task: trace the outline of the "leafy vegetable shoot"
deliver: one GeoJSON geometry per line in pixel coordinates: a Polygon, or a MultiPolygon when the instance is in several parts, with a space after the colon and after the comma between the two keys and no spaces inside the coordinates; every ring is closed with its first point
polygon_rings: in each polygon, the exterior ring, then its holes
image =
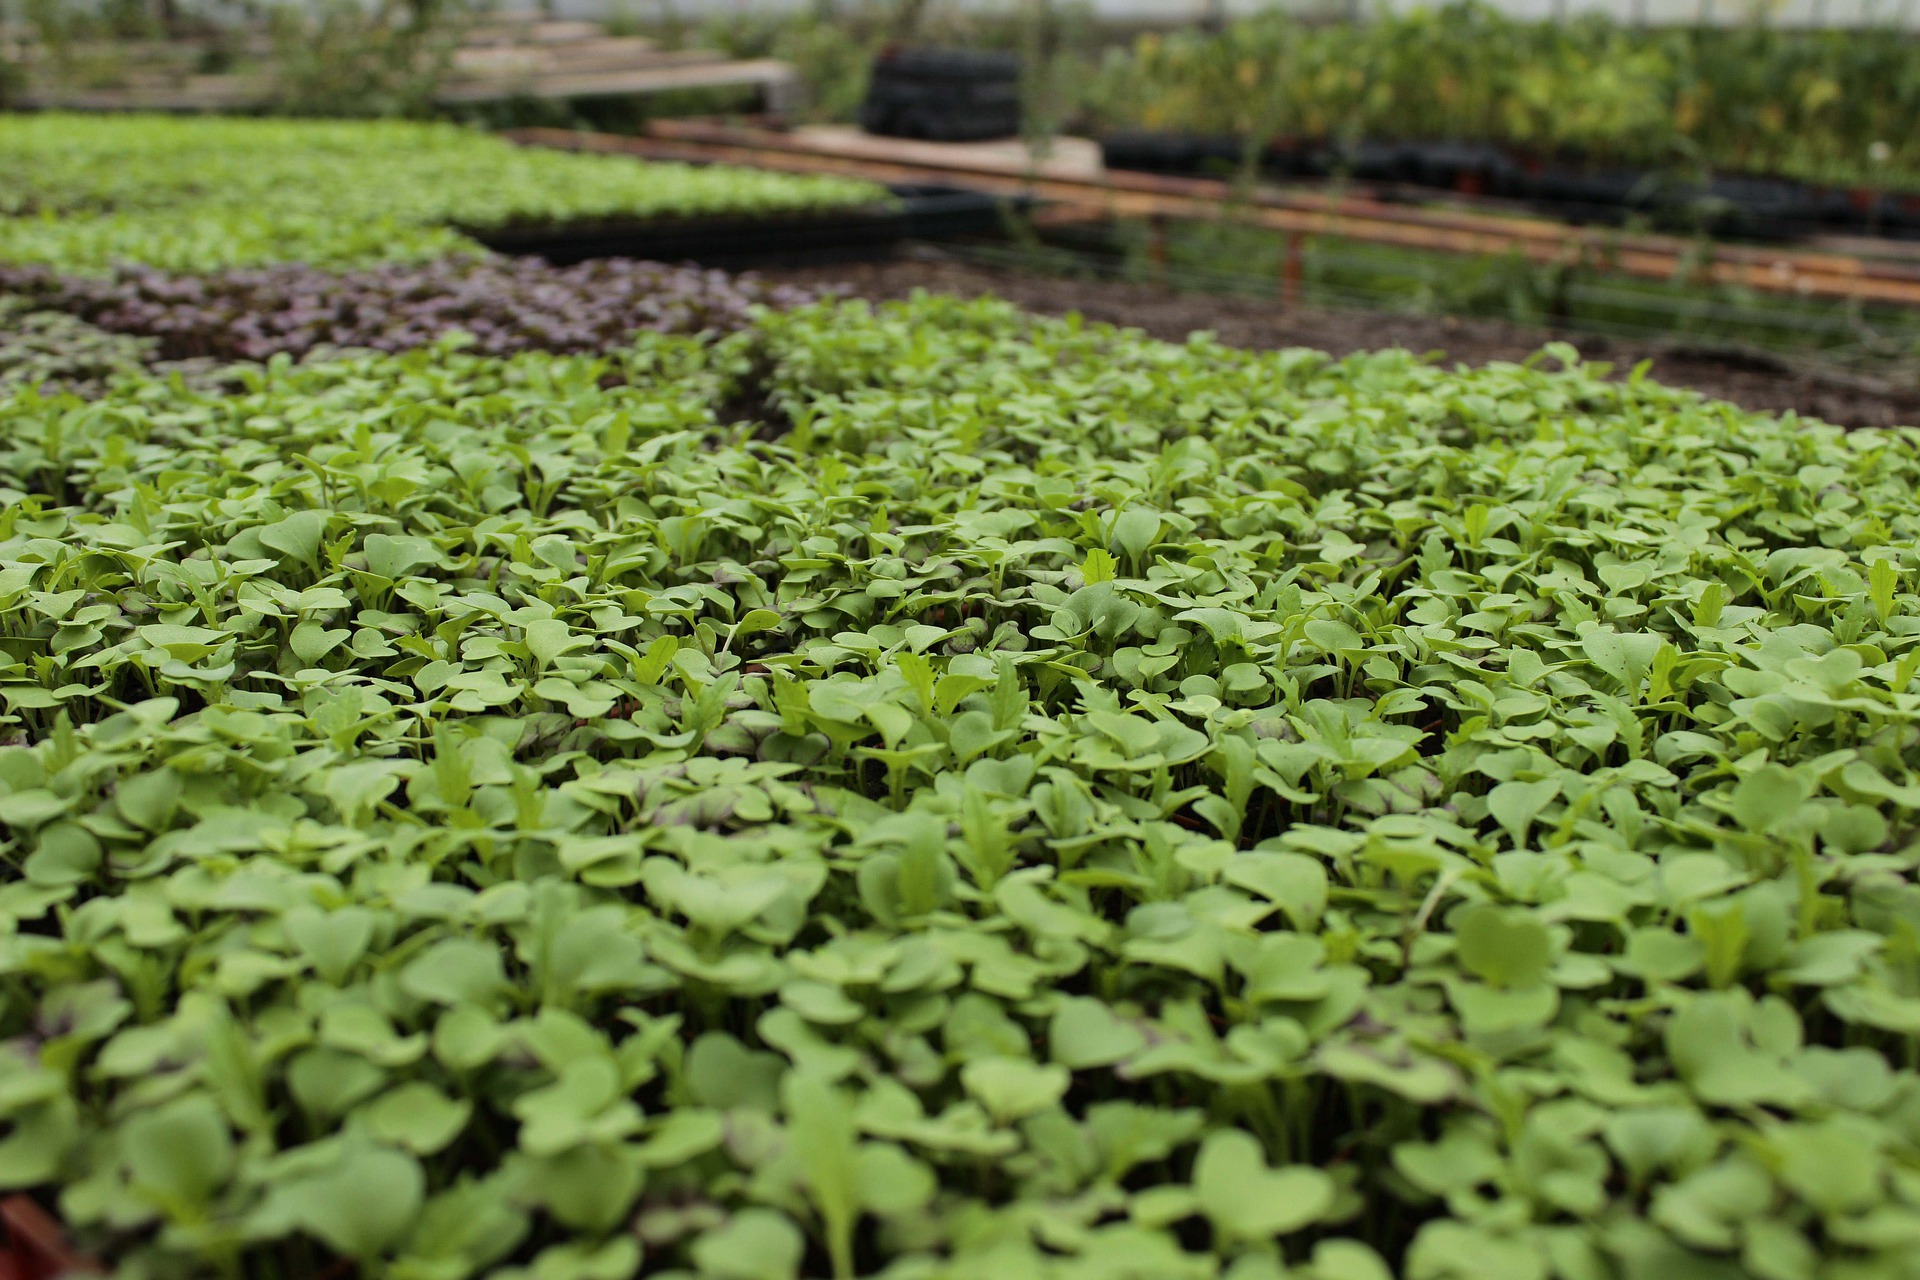
{"type": "Polygon", "coordinates": [[[431,258],[476,247],[459,230],[603,220],[785,215],[885,202],[885,189],[858,181],[717,167],[705,168],[529,149],[456,126],[395,122],[336,122],[135,116],[102,117],[51,114],[0,118],[0,260],[44,263],[65,270],[101,271],[122,261],[192,271],[283,261],[328,267],[431,258]]]}
{"type": "Polygon", "coordinates": [[[618,354],[482,356],[451,347],[247,369],[233,394],[124,375],[93,403],[18,390],[0,405],[0,691],[13,744],[0,751],[3,1183],[49,1196],[80,1239],[132,1276],[576,1277],[1542,1280],[1911,1276],[1920,1219],[1920,888],[1915,885],[1920,439],[1770,418],[1574,364],[1445,371],[1407,357],[1238,352],[925,296],[905,305],[817,304],[719,338],[645,334],[618,354]]]}

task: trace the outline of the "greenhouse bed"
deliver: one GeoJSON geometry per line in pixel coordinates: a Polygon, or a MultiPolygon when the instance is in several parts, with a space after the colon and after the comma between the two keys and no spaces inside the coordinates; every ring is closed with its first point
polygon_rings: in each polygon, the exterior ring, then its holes
{"type": "Polygon", "coordinates": [[[829,218],[893,203],[883,184],[725,166],[647,165],[627,157],[576,155],[517,147],[504,140],[451,126],[403,123],[95,118],[50,115],[20,118],[0,131],[0,169],[11,177],[7,207],[0,215],[0,260],[96,275],[128,262],[179,273],[297,262],[328,270],[358,268],[385,261],[421,261],[476,248],[456,227],[580,227],[590,223],[829,218]]]}
{"type": "Polygon", "coordinates": [[[496,252],[540,257],[558,266],[606,257],[695,262],[701,265],[734,268],[762,265],[856,261],[882,257],[906,239],[936,240],[998,231],[1005,198],[944,187],[902,185],[891,188],[897,204],[774,218],[719,218],[602,222],[468,231],[473,238],[496,252]]]}
{"type": "Polygon", "coordinates": [[[648,334],[606,354],[479,356],[459,344],[275,364],[210,393],[154,378],[115,381],[91,407],[25,390],[6,399],[0,815],[8,840],[3,1174],[119,1276],[761,1280],[1387,1280],[1894,1277],[1920,1223],[1920,1006],[1905,977],[1920,901],[1913,677],[1920,668],[1920,438],[1747,415],[1550,348],[1536,359],[1448,370],[1399,351],[1336,360],[1299,349],[1253,353],[925,294],[877,311],[857,299],[758,314],[737,334],[648,334]]]}

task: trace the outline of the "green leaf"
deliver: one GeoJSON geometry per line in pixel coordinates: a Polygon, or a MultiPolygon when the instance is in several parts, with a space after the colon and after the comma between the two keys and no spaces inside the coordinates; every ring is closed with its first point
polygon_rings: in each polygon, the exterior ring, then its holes
{"type": "Polygon", "coordinates": [[[1230,1241],[1257,1242],[1298,1231],[1324,1218],[1334,1206],[1335,1190],[1333,1180],[1320,1170],[1296,1165],[1270,1170],[1256,1138],[1238,1130],[1221,1130],[1207,1136],[1194,1166],[1193,1189],[1200,1209],[1220,1235],[1230,1241]]]}
{"type": "Polygon", "coordinates": [[[363,546],[369,569],[374,573],[391,581],[400,581],[417,569],[440,564],[444,555],[436,544],[425,538],[407,535],[372,534],[364,539],[363,546]]]}
{"type": "Polygon", "coordinates": [[[654,685],[660,682],[679,647],[677,636],[663,635],[651,641],[641,658],[634,663],[634,678],[641,684],[654,685]]]}
{"type": "Polygon", "coordinates": [[[1870,567],[1868,576],[1869,598],[1874,608],[1877,619],[1884,624],[1892,613],[1899,576],[1893,565],[1884,559],[1876,559],[1870,567]]]}
{"type": "Polygon", "coordinates": [[[269,548],[312,568],[318,569],[318,552],[328,520],[327,512],[308,510],[293,513],[274,524],[263,526],[259,531],[260,542],[269,548]]]}
{"type": "Polygon", "coordinates": [[[787,1074],[782,1091],[791,1137],[796,1146],[805,1187],[824,1223],[827,1248],[835,1280],[852,1280],[854,1269],[852,1248],[854,1226],[859,1210],[858,1172],[853,1111],[843,1094],[818,1076],[796,1071],[787,1074]]]}
{"type": "Polygon", "coordinates": [[[117,786],[115,792],[115,807],[123,818],[142,830],[156,832],[168,828],[177,810],[184,791],[184,783],[179,773],[169,768],[124,779],[117,786]]]}
{"type": "Polygon", "coordinates": [[[1345,655],[1364,651],[1368,647],[1363,638],[1350,626],[1340,621],[1327,619],[1316,619],[1306,623],[1303,629],[1308,639],[1326,652],[1345,655]]]}
{"type": "Polygon", "coordinates": [[[528,622],[524,632],[526,646],[542,670],[549,668],[559,656],[585,646],[588,642],[585,637],[575,635],[565,622],[549,618],[528,622]]]}
{"type": "Polygon", "coordinates": [[[1104,549],[1096,548],[1088,551],[1079,568],[1082,581],[1088,586],[1115,581],[1117,568],[1113,557],[1104,549]]]}
{"type": "Polygon", "coordinates": [[[1493,788],[1488,797],[1488,810],[1509,835],[1516,848],[1525,848],[1530,827],[1542,810],[1559,793],[1560,783],[1553,778],[1528,783],[1504,782],[1493,788]]]}
{"type": "Polygon", "coordinates": [[[412,1081],[386,1093],[363,1111],[370,1132],[382,1141],[423,1156],[432,1155],[452,1143],[464,1130],[472,1114],[471,1104],[463,1099],[450,1099],[427,1081],[412,1081]]]}
{"type": "Polygon", "coordinates": [[[752,609],[745,613],[734,626],[730,637],[735,641],[760,632],[780,630],[783,622],[780,614],[772,610],[764,609],[752,609]]]}
{"type": "Polygon", "coordinates": [[[1473,904],[1459,910],[1452,919],[1457,951],[1462,968],[1496,987],[1521,988],[1535,986],[1544,980],[1553,958],[1554,944],[1547,926],[1523,908],[1500,908],[1485,904],[1473,904]]]}
{"type": "Polygon", "coordinates": [[[301,907],[287,913],[282,922],[291,943],[325,980],[336,985],[342,984],[368,950],[373,938],[375,923],[372,913],[362,908],[350,907],[326,913],[312,907],[301,907]]]}
{"type": "Polygon", "coordinates": [[[1157,538],[1161,523],[1159,514],[1139,507],[1130,507],[1118,514],[1114,522],[1114,541],[1132,561],[1138,562],[1157,538]]]}
{"type": "Polygon", "coordinates": [[[505,988],[506,980],[498,950],[491,945],[470,939],[450,938],[436,943],[411,961],[401,972],[400,983],[407,993],[418,999],[452,1005],[465,1003],[486,1004],[505,988]]]}
{"type": "Polygon", "coordinates": [[[1222,876],[1227,882],[1257,893],[1280,907],[1299,929],[1315,928],[1328,903],[1330,890],[1326,869],[1318,860],[1299,853],[1256,850],[1235,856],[1224,868],[1222,876]]]}
{"type": "Polygon", "coordinates": [[[721,1280],[796,1280],[805,1246],[804,1236],[786,1217],[771,1210],[754,1208],[734,1214],[723,1227],[703,1234],[692,1246],[693,1259],[701,1274],[721,1280]]]}
{"type": "Polygon", "coordinates": [[[328,629],[313,621],[305,621],[295,627],[289,638],[290,647],[301,661],[310,666],[317,665],[321,659],[344,643],[351,634],[346,628],[328,629]]]}
{"type": "Polygon", "coordinates": [[[1731,804],[1733,815],[1742,826],[1751,831],[1764,832],[1776,829],[1799,813],[1811,790],[1809,784],[1798,774],[1777,764],[1767,764],[1742,778],[1732,791],[1731,804]]]}
{"type": "Polygon", "coordinates": [[[864,1143],[858,1150],[857,1177],[861,1202],[866,1210],[879,1215],[894,1217],[923,1210],[934,1198],[939,1188],[938,1178],[929,1167],[911,1156],[901,1147],[886,1143],[864,1143]]]}
{"type": "Polygon", "coordinates": [[[1392,1272],[1377,1252],[1363,1243],[1346,1239],[1322,1240],[1315,1245],[1311,1262],[1312,1280],[1392,1280],[1392,1272]]]}
{"type": "Polygon", "coordinates": [[[1003,1123],[1032,1115],[1053,1105],[1063,1097],[1070,1083],[1070,1073],[1065,1065],[1040,1063],[1004,1057],[988,1057],[971,1060],[961,1070],[960,1079],[968,1094],[978,1100],[995,1118],[1003,1123]]]}
{"type": "Polygon", "coordinates": [[[13,828],[30,829],[42,826],[67,812],[71,802],[49,790],[41,788],[31,788],[0,797],[0,821],[13,828]]]}
{"type": "Polygon", "coordinates": [[[346,1256],[363,1260],[376,1259],[394,1245],[415,1221],[425,1197],[425,1178],[415,1158],[394,1150],[371,1146],[350,1149],[332,1169],[274,1191],[275,1207],[329,1247],[346,1256]]]}
{"type": "Polygon", "coordinates": [[[1777,1174],[1781,1181],[1825,1214],[1837,1216],[1867,1212],[1885,1201],[1885,1167],[1877,1149],[1886,1138],[1879,1123],[1861,1118],[1835,1117],[1822,1122],[1781,1125],[1768,1134],[1768,1144],[1778,1158],[1777,1174]]]}
{"type": "Polygon", "coordinates": [[[226,1181],[235,1164],[235,1148],[227,1123],[212,1098],[197,1092],[153,1110],[141,1112],[129,1118],[122,1133],[122,1146],[132,1187],[175,1218],[194,1218],[226,1181]]]}
{"type": "Polygon", "coordinates": [[[1146,1037],[1138,1028],[1120,1020],[1104,1002],[1084,997],[1064,998],[1053,1015],[1049,1032],[1050,1054],[1054,1062],[1071,1069],[1107,1066],[1126,1060],[1146,1046],[1146,1037]]]}

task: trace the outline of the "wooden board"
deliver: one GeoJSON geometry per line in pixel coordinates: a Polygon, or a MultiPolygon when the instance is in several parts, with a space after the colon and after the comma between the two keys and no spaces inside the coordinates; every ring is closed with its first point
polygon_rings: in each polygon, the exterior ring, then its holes
{"type": "Polygon", "coordinates": [[[603,38],[604,30],[598,23],[575,21],[547,20],[530,15],[520,16],[507,15],[478,24],[467,34],[466,44],[516,44],[528,42],[552,45],[603,38]]]}
{"type": "Polygon", "coordinates": [[[1055,137],[1045,155],[1036,154],[1022,139],[964,143],[935,142],[870,135],[853,126],[824,125],[796,128],[790,136],[818,153],[877,160],[903,159],[919,163],[1052,178],[1096,180],[1105,173],[1099,144],[1087,138],[1055,137]]]}
{"type": "MultiPolygon", "coordinates": [[[[547,100],[648,95],[677,90],[741,87],[757,90],[768,112],[788,111],[799,101],[803,84],[792,65],[774,59],[730,60],[711,50],[659,51],[648,41],[610,38],[567,45],[478,46],[461,49],[435,100],[446,105],[469,105],[525,99],[547,100]]],[[[269,76],[167,76],[150,73],[130,76],[124,85],[100,89],[28,89],[15,100],[27,108],[93,111],[153,111],[191,113],[242,110],[267,105],[274,94],[269,76]]]]}
{"type": "MultiPolygon", "coordinates": [[[[526,98],[543,100],[646,95],[684,89],[743,87],[757,90],[768,111],[787,111],[800,100],[801,81],[790,65],[770,59],[734,61],[715,51],[702,49],[664,51],[646,37],[608,36],[597,23],[547,20],[523,11],[494,18],[467,31],[435,98],[441,103],[470,105],[526,98]]],[[[108,111],[210,112],[264,107],[272,101],[274,88],[271,72],[197,77],[190,69],[204,52],[204,41],[149,41],[119,46],[115,54],[128,71],[109,87],[91,88],[34,85],[31,80],[16,102],[24,107],[108,111]]]]}
{"type": "Polygon", "coordinates": [[[770,59],[640,67],[632,70],[583,73],[557,72],[528,77],[448,83],[437,96],[439,103],[470,104],[523,97],[548,100],[610,96],[641,96],[675,90],[744,86],[760,89],[770,111],[783,111],[794,102],[802,86],[797,71],[788,63],[770,59]]]}
{"type": "Polygon", "coordinates": [[[234,76],[196,76],[174,84],[150,84],[108,89],[46,92],[30,91],[16,97],[17,104],[27,108],[102,112],[147,111],[174,113],[200,113],[239,110],[255,107],[270,99],[270,87],[262,78],[234,76]]]}
{"type": "Polygon", "coordinates": [[[714,64],[728,61],[723,53],[703,49],[659,51],[647,40],[610,39],[563,46],[518,45],[465,47],[455,52],[449,84],[518,78],[526,79],[562,75],[615,74],[656,68],[714,64]]]}

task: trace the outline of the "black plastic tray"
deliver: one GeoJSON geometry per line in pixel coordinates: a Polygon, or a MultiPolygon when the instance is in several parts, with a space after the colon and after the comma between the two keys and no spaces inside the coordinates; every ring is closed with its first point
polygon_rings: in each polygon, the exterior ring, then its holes
{"type": "Polygon", "coordinates": [[[906,240],[936,240],[991,233],[1002,229],[1002,207],[1023,202],[949,187],[892,186],[898,205],[764,218],[725,217],[666,221],[616,222],[468,231],[475,239],[496,252],[540,257],[558,266],[596,258],[622,257],[732,268],[871,260],[884,257],[906,240]]]}
{"type": "MultiPolygon", "coordinates": [[[[1790,239],[1826,229],[1900,236],[1920,235],[1920,200],[1893,194],[1834,191],[1787,179],[1744,175],[1720,175],[1703,182],[1645,169],[1583,165],[1566,161],[1526,161],[1490,144],[1445,140],[1365,141],[1344,145],[1325,142],[1280,141],[1265,147],[1259,159],[1262,170],[1277,177],[1324,178],[1340,173],[1365,182],[1395,187],[1446,189],[1509,199],[1575,222],[1619,222],[1634,214],[1650,218],[1658,225],[1757,239],[1790,239]]],[[[1122,133],[1103,139],[1104,160],[1110,168],[1213,175],[1237,166],[1244,154],[1243,142],[1232,137],[1154,133],[1122,133]]]]}

